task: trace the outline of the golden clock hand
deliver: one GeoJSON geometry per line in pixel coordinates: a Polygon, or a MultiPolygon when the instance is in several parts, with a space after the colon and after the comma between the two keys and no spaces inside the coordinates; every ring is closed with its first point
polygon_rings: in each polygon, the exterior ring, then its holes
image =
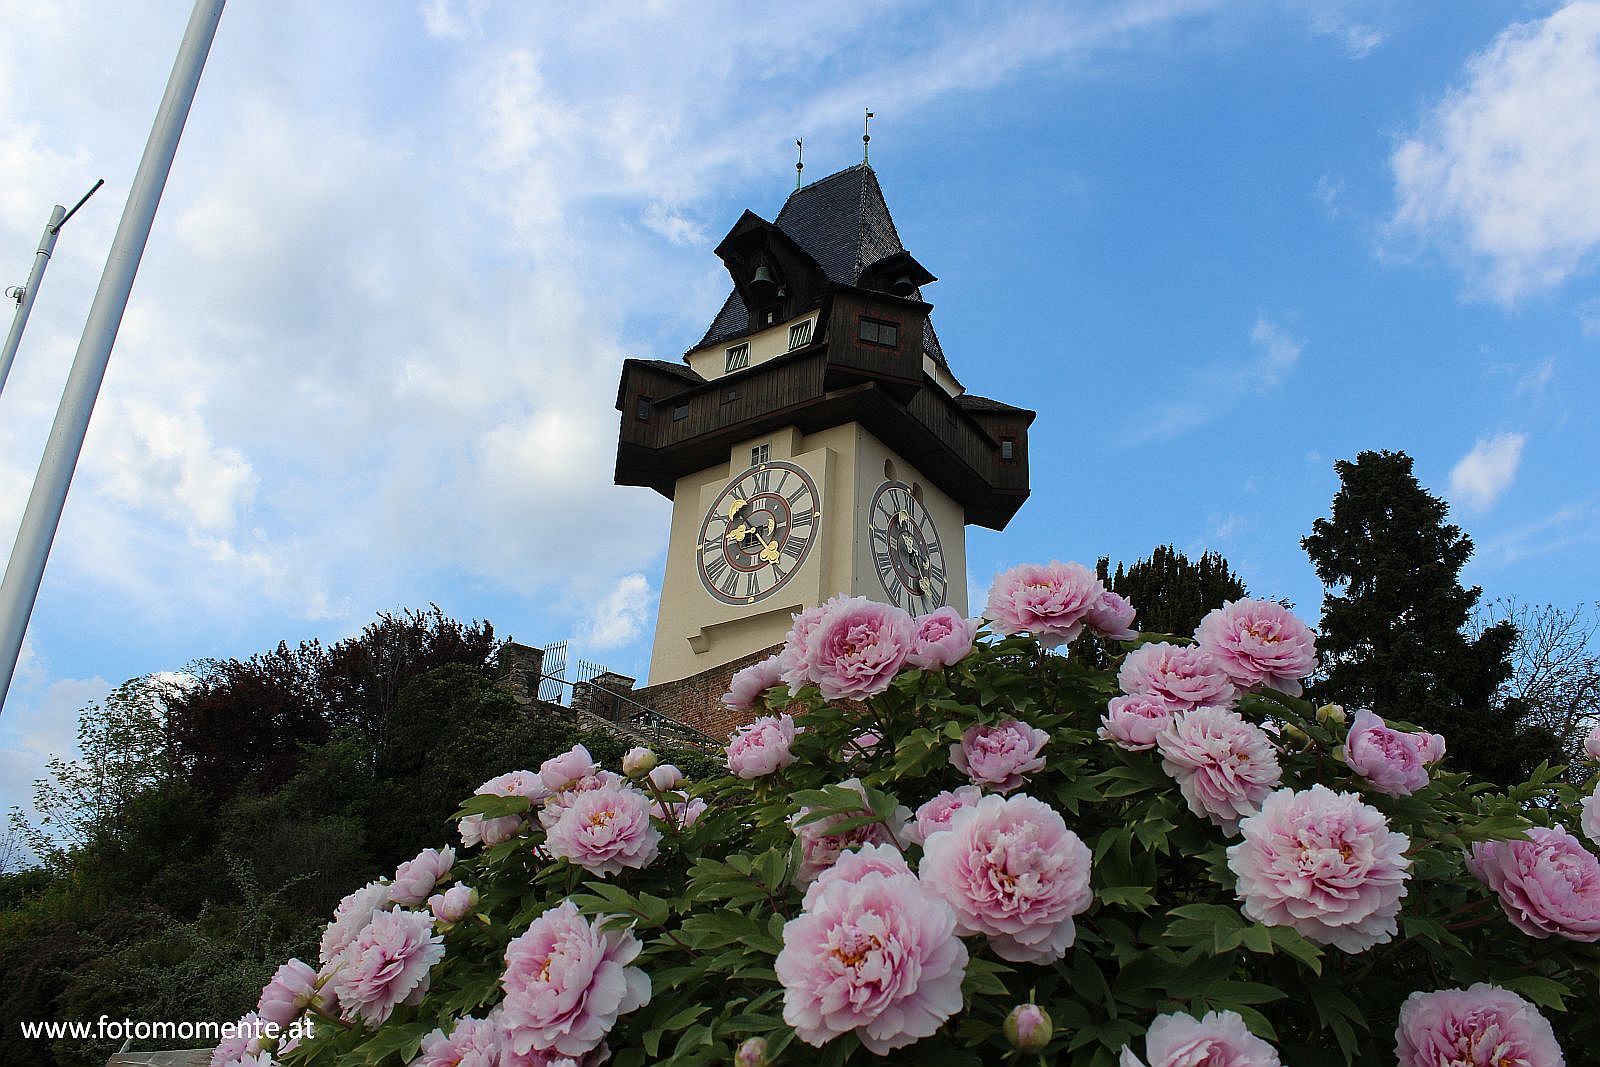
{"type": "Polygon", "coordinates": [[[782,557],[776,541],[769,541],[761,535],[760,530],[751,530],[761,542],[763,547],[758,557],[766,563],[775,565],[782,557]]]}
{"type": "Polygon", "coordinates": [[[745,523],[741,522],[738,526],[729,528],[725,536],[725,541],[729,543],[737,541],[742,541],[748,533],[753,532],[745,523]]]}

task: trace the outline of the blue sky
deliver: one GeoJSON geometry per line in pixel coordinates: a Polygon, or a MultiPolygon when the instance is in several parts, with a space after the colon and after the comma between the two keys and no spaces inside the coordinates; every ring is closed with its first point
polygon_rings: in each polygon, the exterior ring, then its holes
{"type": "MultiPolygon", "coordinates": [[[[1314,622],[1321,590],[1297,543],[1337,488],[1332,463],[1367,448],[1405,449],[1479,547],[1468,577],[1496,595],[1568,604],[1597,597],[1600,298],[1600,3],[1147,2],[995,5],[819,2],[750,14],[732,4],[534,5],[237,2],[226,12],[141,270],[0,730],[0,804],[19,802],[50,752],[70,751],[77,709],[126,677],[358,629],[378,611],[432,603],[535,644],[570,637],[586,658],[644,673],[669,508],[649,490],[611,487],[617,368],[627,354],[674,359],[700,336],[727,289],[712,248],[746,206],[771,219],[792,184],[793,138],[805,137],[809,179],[858,161],[861,110],[876,111],[872,157],[906,246],[941,279],[927,290],[947,355],[970,390],[1035,408],[1032,498],[1005,533],[970,533],[972,585],[1024,559],[1138,558],[1159,542],[1224,552],[1258,594],[1289,597],[1314,622]]],[[[104,176],[108,185],[64,233],[0,409],[0,529],[13,531],[189,4],[4,3],[0,14],[0,273],[21,282],[48,210],[104,176]]]]}

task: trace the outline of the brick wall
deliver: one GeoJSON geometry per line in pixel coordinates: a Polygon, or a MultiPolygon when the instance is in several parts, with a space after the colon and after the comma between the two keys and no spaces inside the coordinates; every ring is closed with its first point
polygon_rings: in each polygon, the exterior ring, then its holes
{"type": "Polygon", "coordinates": [[[686,678],[647,687],[633,692],[632,697],[663,715],[696,728],[718,741],[724,741],[731,730],[753,718],[751,713],[730,711],[721,703],[721,698],[728,690],[732,676],[738,671],[769,656],[781,648],[780,644],[686,678]]]}

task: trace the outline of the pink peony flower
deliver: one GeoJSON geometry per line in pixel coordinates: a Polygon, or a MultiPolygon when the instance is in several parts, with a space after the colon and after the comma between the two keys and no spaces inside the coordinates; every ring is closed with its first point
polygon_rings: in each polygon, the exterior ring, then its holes
{"type": "Polygon", "coordinates": [[[664,807],[658,802],[655,813],[659,818],[681,830],[686,830],[694,826],[707,810],[707,803],[704,799],[696,797],[682,802],[667,802],[664,807]]]}
{"type": "Polygon", "coordinates": [[[239,1064],[245,1067],[256,1067],[262,1055],[262,1039],[265,1035],[266,1022],[254,1012],[249,1012],[234,1023],[222,1025],[222,1039],[211,1054],[210,1067],[234,1067],[239,1064]]]}
{"type": "Polygon", "coordinates": [[[1227,708],[1202,707],[1178,714],[1157,736],[1163,769],[1177,781],[1191,811],[1233,834],[1241,818],[1257,813],[1263,801],[1281,781],[1281,771],[1274,748],[1266,733],[1227,708]]]}
{"type": "Polygon", "coordinates": [[[548,831],[556,825],[569,807],[584,793],[610,787],[628,784],[623,777],[609,771],[600,770],[574,780],[564,789],[551,795],[540,808],[538,815],[540,825],[548,831]]]}
{"type": "Polygon", "coordinates": [[[452,848],[446,847],[441,850],[425,849],[414,858],[399,865],[390,888],[390,901],[407,907],[418,906],[426,902],[436,885],[446,877],[455,862],[455,854],[452,848]]]}
{"type": "Polygon", "coordinates": [[[867,844],[855,850],[843,852],[832,866],[820,873],[807,889],[802,903],[807,909],[825,886],[834,882],[858,882],[866,875],[874,872],[886,875],[913,875],[899,849],[891,844],[867,844]]]}
{"type": "Polygon", "coordinates": [[[666,792],[677,788],[684,782],[684,776],[681,770],[673,764],[660,764],[649,773],[648,778],[651,786],[658,792],[666,792]]]}
{"type": "MultiPolygon", "coordinates": [[[[1180,1012],[1158,1015],[1147,1030],[1145,1041],[1148,1067],[1281,1067],[1279,1056],[1269,1043],[1250,1032],[1239,1014],[1232,1011],[1209,1012],[1199,1020],[1180,1012]]],[[[1120,1067],[1147,1067],[1125,1044],[1121,1050],[1120,1067]]]]}
{"type": "Polygon", "coordinates": [[[1160,697],[1145,693],[1116,697],[1109,701],[1106,714],[1101,719],[1102,726],[1096,733],[1103,740],[1109,741],[1128,751],[1146,751],[1156,747],[1157,736],[1172,720],[1174,713],[1168,703],[1160,697]]]}
{"type": "Polygon", "coordinates": [[[552,1051],[533,1049],[520,1053],[514,1051],[508,1044],[503,1046],[500,1067],[599,1067],[610,1059],[611,1051],[608,1045],[603,1044],[586,1054],[575,1058],[552,1051]]]}
{"type": "Polygon", "coordinates": [[[864,729],[853,735],[846,744],[841,754],[846,762],[854,763],[870,757],[878,748],[882,741],[880,734],[876,731],[869,729],[864,729]]]}
{"type": "Polygon", "coordinates": [[[946,606],[914,619],[914,643],[906,658],[906,665],[913,668],[928,670],[942,669],[962,660],[973,650],[977,627],[953,608],[946,606]]]}
{"type": "Polygon", "coordinates": [[[257,1016],[281,1028],[289,1026],[316,998],[317,975],[315,970],[298,959],[291,959],[277,969],[261,993],[256,1011],[257,1016]]]}
{"type": "Polygon", "coordinates": [[[798,693],[803,686],[814,680],[809,655],[809,641],[812,632],[838,603],[846,598],[840,594],[819,605],[792,616],[793,622],[779,653],[780,678],[789,688],[792,693],[798,693]]]}
{"type": "Polygon", "coordinates": [[[547,797],[550,791],[545,785],[540,775],[528,770],[514,770],[486,781],[475,790],[475,795],[485,795],[510,797],[517,796],[524,797],[535,803],[547,797]]]}
{"type": "Polygon", "coordinates": [[[565,809],[561,817],[548,831],[545,847],[554,857],[564,859],[598,876],[616,874],[626,868],[643,869],[658,856],[661,834],[650,822],[650,798],[630,785],[619,783],[580,793],[565,809]]]}
{"type": "Polygon", "coordinates": [[[373,1027],[384,1023],[399,1002],[426,992],[430,968],[445,955],[442,937],[434,933],[432,914],[397,908],[377,914],[342,956],[330,982],[339,1000],[341,1013],[346,1019],[359,1018],[373,1027]]]}
{"type": "Polygon", "coordinates": [[[1378,716],[1370,711],[1363,710],[1356,713],[1345,743],[1341,750],[1347,764],[1376,790],[1391,796],[1409,796],[1429,783],[1428,765],[1433,754],[1443,755],[1444,740],[1437,735],[1423,733],[1411,734],[1392,729],[1378,716]]]}
{"type": "Polygon", "coordinates": [[[427,903],[435,918],[444,923],[457,923],[467,916],[477,905],[479,897],[476,889],[458,882],[442,893],[430,896],[427,903]]]}
{"type": "Polygon", "coordinates": [[[897,844],[895,830],[909,821],[909,812],[902,808],[894,814],[895,829],[880,821],[852,828],[837,833],[831,832],[834,826],[849,819],[871,814],[865,791],[858,779],[853,778],[839,784],[862,795],[862,807],[855,811],[848,811],[807,822],[803,821],[812,809],[802,806],[789,820],[801,845],[801,862],[793,878],[798,886],[805,887],[836,862],[842,852],[858,845],[869,844],[897,844]]]}
{"type": "Polygon", "coordinates": [[[1600,860],[1562,827],[1531,827],[1524,838],[1474,843],[1468,865],[1474,874],[1496,892],[1510,922],[1529,936],[1542,939],[1557,935],[1579,942],[1600,942],[1600,860]]]}
{"type": "Polygon", "coordinates": [[[732,732],[727,749],[727,765],[730,772],[739,778],[748,780],[771,774],[792,764],[795,760],[791,750],[798,731],[791,715],[784,714],[775,716],[764,716],[732,732]]]}
{"type": "Polygon", "coordinates": [[[863,597],[835,598],[825,616],[810,630],[806,652],[812,676],[825,700],[867,697],[886,690],[903,665],[916,637],[911,617],[900,608],[871,601],[863,597]]]}
{"type": "Polygon", "coordinates": [[[977,786],[970,785],[960,787],[953,791],[943,791],[916,809],[913,822],[908,823],[904,835],[908,843],[923,845],[933,834],[947,830],[951,819],[961,809],[975,805],[983,795],[977,786]]]}
{"type": "Polygon", "coordinates": [[[1172,711],[1185,711],[1202,706],[1231,707],[1237,696],[1235,687],[1223,667],[1206,652],[1197,646],[1180,646],[1163,642],[1145,644],[1128,653],[1119,671],[1118,682],[1124,693],[1149,695],[1158,698],[1172,711]]]}
{"type": "Polygon", "coordinates": [[[956,919],[948,905],[930,892],[902,864],[881,866],[879,857],[867,856],[856,870],[820,879],[800,915],[786,923],[774,971],[784,989],[783,1017],[800,1039],[817,1048],[851,1030],[872,1054],[882,1055],[931,1035],[962,1007],[961,985],[969,954],[955,934],[956,919]]]}
{"type": "Polygon", "coordinates": [[[566,752],[545,761],[540,765],[539,776],[547,792],[554,794],[572,787],[580,780],[596,773],[600,768],[583,745],[577,744],[566,752]]]}
{"type": "Polygon", "coordinates": [[[624,775],[631,779],[637,779],[649,774],[657,765],[658,757],[651,749],[641,746],[637,746],[628,750],[622,760],[622,770],[624,775]]]}
{"type": "Polygon", "coordinates": [[[1093,606],[1089,609],[1086,620],[1090,628],[1110,640],[1127,641],[1138,637],[1138,631],[1133,626],[1137,610],[1129,600],[1110,590],[1104,590],[1093,606]]]}
{"type": "Polygon", "coordinates": [[[1515,993],[1486,983],[1478,983],[1466,988],[1412,993],[1401,1006],[1396,1036],[1396,1067],[1564,1067],[1564,1058],[1551,1026],[1533,1005],[1515,993]]]}
{"type": "Polygon", "coordinates": [[[1081,633],[1091,612],[1099,608],[1104,586],[1091,571],[1079,564],[1052,562],[1048,564],[1024,564],[1004,572],[995,578],[984,614],[994,625],[996,632],[1006,635],[1028,632],[1048,649],[1075,640],[1081,633]]]}
{"type": "Polygon", "coordinates": [[[993,726],[977,725],[966,729],[959,743],[950,745],[950,762],[976,785],[985,786],[1002,793],[1011,792],[1023,784],[1026,775],[1042,770],[1046,762],[1038,755],[1050,736],[1044,731],[1017,720],[1007,720],[993,726]]]}
{"type": "Polygon", "coordinates": [[[511,839],[521,832],[525,824],[524,818],[515,814],[493,818],[486,818],[480,815],[470,815],[462,818],[458,824],[458,830],[464,846],[469,847],[481,844],[490,847],[511,839]]]}
{"type": "Polygon", "coordinates": [[[1229,868],[1234,872],[1244,915],[1266,926],[1290,926],[1308,940],[1353,954],[1393,939],[1411,862],[1404,854],[1410,843],[1406,835],[1390,830],[1383,814],[1351,793],[1337,793],[1318,783],[1308,790],[1281,789],[1268,797],[1259,814],[1241,821],[1242,841],[1227,850],[1229,868]]]}
{"type": "Polygon", "coordinates": [[[422,1038],[420,1057],[410,1062],[410,1067],[502,1067],[504,1034],[500,1027],[494,1022],[467,1017],[458,1020],[448,1037],[438,1028],[422,1038]]]}
{"type": "Polygon", "coordinates": [[[722,703],[731,710],[744,711],[760,705],[768,691],[781,683],[784,666],[780,652],[744,668],[732,675],[729,692],[723,695],[722,703]]]}
{"type": "Polygon", "coordinates": [[[1600,785],[1597,785],[1593,794],[1581,802],[1580,828],[1593,844],[1600,845],[1600,785]]]}
{"type": "Polygon", "coordinates": [[[1263,685],[1292,696],[1300,696],[1303,690],[1299,680],[1312,672],[1316,664],[1315,633],[1284,607],[1274,602],[1254,599],[1240,599],[1213,610],[1203,618],[1195,633],[1196,643],[1212,656],[1238,687],[1247,688],[1263,685]]]}
{"type": "Polygon", "coordinates": [[[348,946],[352,944],[367,925],[390,904],[389,887],[386,883],[374,881],[344,897],[335,909],[332,921],[323,933],[320,945],[319,960],[324,966],[333,963],[348,946]]]}
{"type": "Polygon", "coordinates": [[[984,934],[997,954],[1008,961],[1046,963],[1062,958],[1075,939],[1074,917],[1092,904],[1090,851],[1052,807],[1025,794],[1007,798],[991,794],[954,814],[947,830],[927,838],[919,874],[925,886],[953,906],[960,934],[984,934]]]}
{"type": "Polygon", "coordinates": [[[582,917],[574,903],[567,901],[546,911],[506,947],[506,970],[499,981],[507,993],[499,1011],[508,1049],[523,1055],[535,1049],[579,1058],[600,1047],[619,1017],[647,1004],[651,996],[650,979],[641,969],[630,966],[642,947],[629,929],[602,930],[582,917]]]}

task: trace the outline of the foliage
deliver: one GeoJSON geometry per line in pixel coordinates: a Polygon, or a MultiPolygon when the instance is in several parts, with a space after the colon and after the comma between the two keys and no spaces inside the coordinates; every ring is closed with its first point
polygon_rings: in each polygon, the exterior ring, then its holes
{"type": "MultiPolygon", "coordinates": [[[[790,922],[803,911],[795,824],[842,817],[833,830],[898,821],[895,812],[965,783],[947,751],[971,727],[1017,718],[1049,733],[1046,767],[1031,774],[1022,791],[1053,805],[1093,852],[1093,903],[1078,919],[1076,944],[1054,963],[1007,963],[979,936],[968,937],[963,1009],[933,1035],[890,1054],[884,1062],[967,1065],[1002,1062],[1011,1052],[1002,1025],[1013,1006],[1032,1001],[1047,1009],[1056,1029],[1039,1062],[1112,1067],[1124,1042],[1135,1044],[1158,1012],[1232,1010],[1298,1067],[1392,1062],[1397,1013],[1410,992],[1490,981],[1526,996],[1551,1018],[1566,1049],[1591,1049],[1599,1043],[1600,947],[1557,938],[1537,942],[1510,926],[1493,896],[1467,872],[1463,856],[1472,841],[1504,838],[1575,815],[1578,793],[1547,766],[1509,792],[1496,793],[1462,773],[1435,768],[1429,785],[1408,797],[1391,797],[1366,788],[1336,755],[1348,728],[1306,701],[1263,690],[1242,697],[1240,714],[1277,731],[1285,786],[1356,792],[1409,839],[1409,886],[1395,939],[1354,954],[1312,943],[1288,926],[1262,926],[1241,914],[1223,832],[1191,813],[1155,751],[1125,751],[1096,737],[1097,720],[1116,691],[1114,675],[1072,657],[1047,654],[1029,637],[986,640],[964,660],[941,671],[906,670],[866,703],[828,704],[808,685],[792,703],[780,688],[767,694],[772,711],[792,710],[803,729],[793,746],[794,762],[769,779],[712,778],[691,787],[709,808],[688,830],[664,821],[662,855],[647,867],[601,878],[549,854],[537,820],[518,837],[460,858],[451,874],[481,894],[474,917],[440,926],[446,951],[420,1004],[399,1006],[379,1028],[324,1015],[313,1040],[280,1056],[287,1065],[398,1064],[411,1059],[425,1035],[496,1007],[507,945],[563,899],[610,928],[629,928],[645,945],[637,961],[654,985],[649,1004],[620,1018],[609,1038],[616,1067],[727,1063],[746,1038],[764,1037],[773,1062],[834,1065],[872,1059],[852,1033],[809,1049],[783,1020],[784,991],[773,970],[790,922]],[[864,752],[855,741],[864,729],[893,740],[864,752]],[[869,802],[838,785],[846,777],[860,778],[869,802]]],[[[476,796],[457,813],[496,816],[529,811],[526,796],[476,796]]],[[[905,856],[916,868],[922,852],[910,844],[905,856]]]]}
{"type": "Polygon", "coordinates": [[[1139,609],[1140,623],[1145,631],[1163,634],[1191,634],[1205,615],[1225,602],[1244,598],[1248,594],[1244,583],[1220,553],[1206,551],[1195,562],[1170,545],[1159,545],[1148,558],[1126,566],[1119,562],[1113,574],[1109,567],[1109,558],[1101,557],[1097,565],[1097,575],[1111,591],[1132,601],[1139,609]]]}
{"type": "Polygon", "coordinates": [[[341,730],[354,732],[382,748],[389,720],[407,683],[430,670],[450,664],[466,664],[488,673],[499,647],[489,622],[464,623],[448,618],[435,606],[426,612],[382,613],[358,635],[325,647],[317,640],[304,641],[292,649],[285,643],[245,660],[204,660],[190,674],[162,686],[166,740],[182,774],[206,794],[223,801],[247,783],[259,788],[276,788],[296,772],[303,746],[321,744],[341,730]]]}
{"type": "Polygon", "coordinates": [[[263,983],[283,955],[315,953],[317,931],[341,897],[415,851],[414,841],[439,837],[461,798],[489,776],[546,759],[582,741],[615,762],[627,743],[522,709],[494,683],[494,632],[488,623],[460,624],[433,611],[380,616],[357,637],[325,649],[314,642],[197,668],[196,676],[135,679],[81,712],[78,760],[55,760],[34,795],[42,821],[29,824],[16,814],[10,840],[28,845],[49,864],[0,876],[0,1063],[103,1064],[115,1045],[17,1040],[19,1020],[119,1018],[180,1020],[234,1018],[253,1005],[263,983]]]}
{"type": "Polygon", "coordinates": [[[1522,718],[1525,708],[1496,701],[1497,690],[1511,677],[1516,628],[1503,620],[1470,637],[1466,631],[1482,590],[1462,587],[1458,575],[1474,549],[1470,538],[1446,519],[1447,504],[1421,487],[1412,472],[1412,458],[1403,453],[1367,451],[1334,465],[1342,481],[1328,517],[1316,520],[1302,543],[1325,587],[1321,626],[1322,677],[1313,691],[1328,698],[1413,722],[1448,736],[1454,764],[1502,787],[1525,780],[1540,760],[1557,755],[1559,748],[1551,734],[1522,718]]]}

